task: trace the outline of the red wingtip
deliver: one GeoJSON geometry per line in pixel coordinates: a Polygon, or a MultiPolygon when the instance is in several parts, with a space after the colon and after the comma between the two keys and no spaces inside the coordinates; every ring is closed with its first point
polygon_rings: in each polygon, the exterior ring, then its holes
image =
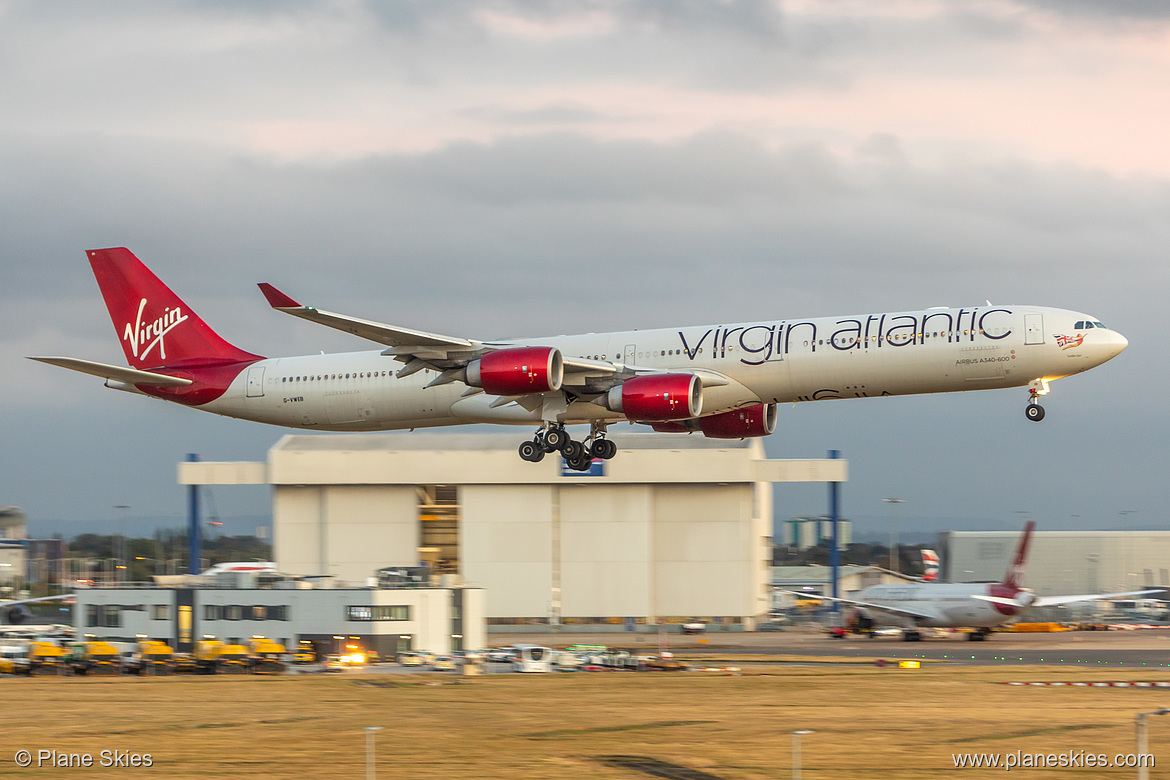
{"type": "Polygon", "coordinates": [[[258,286],[271,306],[278,309],[285,308],[300,308],[300,304],[268,283],[259,283],[258,286]]]}

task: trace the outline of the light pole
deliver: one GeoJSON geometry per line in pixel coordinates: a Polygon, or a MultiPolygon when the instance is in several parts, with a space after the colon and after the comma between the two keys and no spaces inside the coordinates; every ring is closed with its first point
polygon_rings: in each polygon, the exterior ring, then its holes
{"type": "Polygon", "coordinates": [[[904,499],[898,498],[883,498],[882,501],[886,503],[890,513],[891,537],[890,556],[891,572],[900,573],[900,562],[898,553],[897,536],[897,517],[894,505],[905,503],[904,499]]]}
{"type": "Polygon", "coordinates": [[[1148,768],[1143,758],[1148,752],[1148,746],[1146,716],[1151,715],[1161,715],[1170,714],[1170,708],[1163,708],[1156,710],[1139,713],[1135,719],[1135,731],[1138,766],[1138,780],[1148,780],[1148,768]]]}
{"type": "Polygon", "coordinates": [[[375,747],[374,736],[375,732],[379,731],[383,727],[365,727],[364,730],[366,734],[366,774],[367,780],[375,780],[375,747]]]}
{"type": "Polygon", "coordinates": [[[800,780],[802,775],[801,770],[800,736],[809,735],[815,733],[813,730],[803,729],[791,731],[793,742],[793,765],[792,776],[793,780],[800,780]]]}
{"type": "MultiPolygon", "coordinates": [[[[126,518],[130,509],[130,505],[115,505],[114,509],[119,511],[120,515],[119,528],[119,533],[117,538],[117,542],[114,554],[120,564],[126,563],[127,553],[127,549],[125,531],[126,518]]],[[[122,573],[123,569],[120,565],[117,570],[116,575],[118,582],[122,582],[122,573]]]]}

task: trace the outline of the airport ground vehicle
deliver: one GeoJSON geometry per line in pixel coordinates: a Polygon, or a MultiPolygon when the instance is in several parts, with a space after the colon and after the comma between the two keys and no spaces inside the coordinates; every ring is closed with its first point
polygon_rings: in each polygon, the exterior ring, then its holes
{"type": "Polygon", "coordinates": [[[69,653],[60,647],[50,642],[34,641],[29,643],[28,650],[28,674],[32,676],[47,676],[66,675],[69,670],[69,653]]]}
{"type": "Polygon", "coordinates": [[[552,671],[552,661],[553,651],[548,647],[526,644],[518,644],[513,646],[516,654],[511,663],[513,671],[524,673],[546,673],[552,671]]]}
{"type": "Polygon", "coordinates": [[[408,651],[399,654],[398,659],[399,665],[406,666],[428,666],[433,663],[434,657],[431,653],[424,651],[408,651]]]}
{"type": "Polygon", "coordinates": [[[217,640],[202,640],[196,643],[194,657],[200,673],[207,674],[242,674],[250,672],[250,665],[248,649],[246,646],[225,644],[217,640]]]}
{"type": "Polygon", "coordinates": [[[174,650],[164,642],[157,640],[144,640],[139,642],[136,651],[136,673],[145,676],[158,676],[171,674],[175,668],[174,650]]]}
{"type": "Polygon", "coordinates": [[[123,666],[121,654],[115,646],[101,640],[73,644],[70,666],[75,674],[87,676],[117,676],[123,674],[123,666]]]}
{"type": "Polygon", "coordinates": [[[252,672],[258,674],[280,674],[284,672],[286,667],[283,657],[286,651],[283,645],[263,637],[255,637],[249,642],[250,660],[250,667],[252,672]]]}
{"type": "Polygon", "coordinates": [[[432,668],[437,671],[453,671],[457,670],[458,666],[456,659],[450,656],[437,656],[432,663],[432,668]]]}
{"type": "Polygon", "coordinates": [[[298,665],[314,663],[318,661],[318,654],[312,641],[308,640],[300,640],[294,654],[293,663],[298,665]]]}
{"type": "Polygon", "coordinates": [[[26,646],[14,646],[0,646],[0,674],[24,675],[29,673],[29,661],[26,646]]]}
{"type": "Polygon", "coordinates": [[[694,621],[682,624],[682,632],[685,634],[698,634],[706,632],[706,623],[699,621],[694,621]]]}

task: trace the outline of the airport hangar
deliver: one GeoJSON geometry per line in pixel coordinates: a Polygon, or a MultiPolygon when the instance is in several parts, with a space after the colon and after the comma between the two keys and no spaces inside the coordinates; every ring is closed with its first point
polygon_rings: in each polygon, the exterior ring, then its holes
{"type": "Polygon", "coordinates": [[[772,482],[845,482],[846,460],[769,460],[760,440],[712,440],[697,435],[636,433],[612,435],[620,453],[611,461],[596,461],[589,472],[566,471],[559,456],[528,464],[516,455],[516,434],[378,434],[286,435],[272,448],[265,463],[184,462],[178,467],[181,485],[269,484],[273,492],[274,558],[282,572],[332,578],[336,584],[365,583],[382,567],[428,565],[448,583],[485,589],[488,626],[571,624],[577,627],[672,623],[701,618],[728,628],[751,630],[770,609],[772,482]]]}

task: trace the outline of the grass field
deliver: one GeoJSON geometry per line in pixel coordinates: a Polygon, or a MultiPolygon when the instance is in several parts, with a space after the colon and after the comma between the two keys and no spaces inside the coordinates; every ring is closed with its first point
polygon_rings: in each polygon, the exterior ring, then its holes
{"type": "MultiPolygon", "coordinates": [[[[1025,774],[1026,778],[1134,777],[1133,769],[955,770],[951,754],[972,752],[1133,753],[1133,714],[1170,704],[1170,691],[1144,689],[1015,687],[999,684],[1010,680],[1170,680],[1170,672],[1026,667],[998,668],[933,666],[915,670],[845,666],[748,668],[741,676],[697,672],[455,676],[343,675],[338,676],[0,679],[5,715],[0,774],[12,776],[263,778],[290,777],[365,778],[364,726],[383,726],[377,734],[377,771],[380,778],[649,778],[628,757],[651,759],[696,771],[690,774],[673,769],[677,778],[789,778],[792,729],[814,729],[802,742],[804,778],[923,778],[1025,774]],[[12,759],[20,749],[92,754],[96,764],[103,749],[151,755],[150,769],[18,769],[12,759]]],[[[1151,719],[1150,751],[1170,767],[1170,717],[1151,719]]]]}

